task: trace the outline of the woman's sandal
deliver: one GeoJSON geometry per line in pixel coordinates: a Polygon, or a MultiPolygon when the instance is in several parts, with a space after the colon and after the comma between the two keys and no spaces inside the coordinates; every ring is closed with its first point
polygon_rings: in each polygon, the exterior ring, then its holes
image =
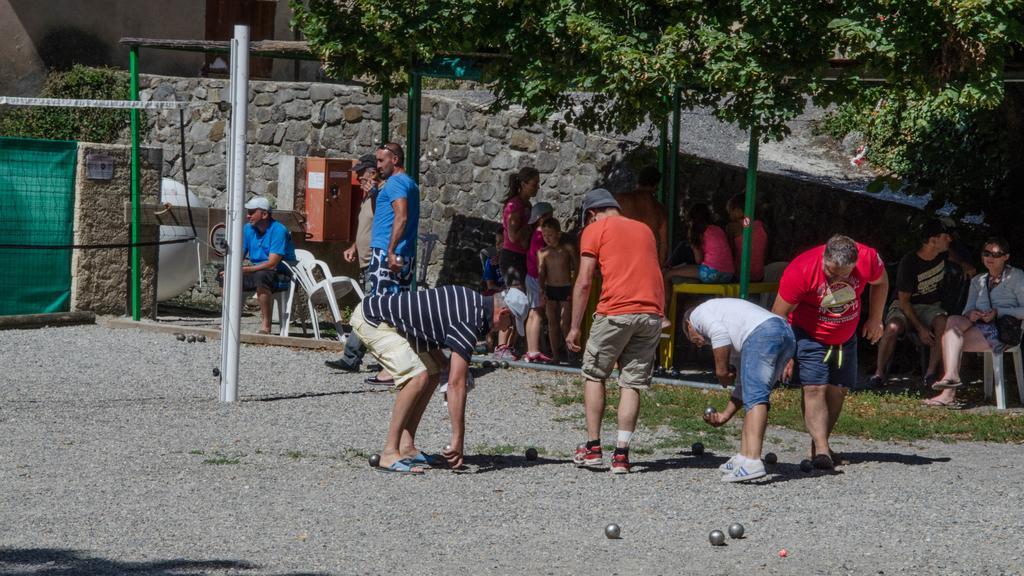
{"type": "Polygon", "coordinates": [[[933,383],[930,387],[934,390],[959,389],[963,386],[962,382],[958,380],[947,379],[943,378],[933,383]]]}

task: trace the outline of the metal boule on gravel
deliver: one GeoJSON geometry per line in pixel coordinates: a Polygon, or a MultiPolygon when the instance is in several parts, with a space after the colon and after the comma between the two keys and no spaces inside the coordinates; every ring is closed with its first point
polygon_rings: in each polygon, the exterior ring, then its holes
{"type": "Polygon", "coordinates": [[[368,462],[371,467],[378,467],[380,463],[380,455],[378,454],[373,454],[369,457],[368,462]]]}
{"type": "Polygon", "coordinates": [[[207,339],[205,335],[199,335],[197,336],[196,337],[197,341],[202,343],[206,342],[207,339]]]}
{"type": "Polygon", "coordinates": [[[693,455],[698,456],[703,455],[705,451],[704,445],[700,442],[694,442],[691,447],[691,451],[693,455]]]}
{"type": "Polygon", "coordinates": [[[184,341],[186,340],[186,336],[184,334],[179,333],[174,335],[178,341],[184,341]]]}
{"type": "Polygon", "coordinates": [[[732,523],[728,528],[728,533],[731,538],[735,539],[739,539],[743,537],[745,532],[743,525],[739,523],[732,523]]]}
{"type": "Polygon", "coordinates": [[[502,361],[500,365],[502,369],[508,369],[510,366],[510,364],[506,361],[502,361]]]}
{"type": "Polygon", "coordinates": [[[704,413],[704,417],[708,417],[718,412],[717,411],[713,406],[709,406],[705,408],[704,413]]]}
{"type": "Polygon", "coordinates": [[[607,538],[612,539],[619,539],[621,536],[621,529],[619,525],[612,523],[605,526],[605,534],[607,538]]]}
{"type": "Polygon", "coordinates": [[[770,452],[765,454],[763,459],[765,464],[772,465],[776,464],[778,460],[777,455],[774,453],[770,452]]]}
{"type": "Polygon", "coordinates": [[[800,462],[800,469],[804,472],[811,472],[813,468],[811,461],[807,459],[805,459],[800,462]]]}
{"type": "Polygon", "coordinates": [[[526,449],[525,456],[528,461],[533,461],[537,460],[538,456],[538,452],[535,448],[530,448],[526,449]]]}
{"type": "Polygon", "coordinates": [[[212,372],[214,377],[218,377],[220,376],[220,372],[219,368],[215,367],[212,370],[212,372]]]}
{"type": "Polygon", "coordinates": [[[195,343],[196,341],[196,336],[194,335],[188,335],[186,339],[188,343],[195,343]]]}
{"type": "Polygon", "coordinates": [[[725,546],[725,535],[722,531],[718,530],[713,530],[709,535],[709,541],[712,546],[725,546]]]}

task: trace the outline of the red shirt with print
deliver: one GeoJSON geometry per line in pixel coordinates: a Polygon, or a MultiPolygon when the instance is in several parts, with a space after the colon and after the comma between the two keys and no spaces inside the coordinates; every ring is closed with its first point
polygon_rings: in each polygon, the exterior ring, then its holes
{"type": "Polygon", "coordinates": [[[884,272],[884,266],[876,250],[857,242],[858,254],[857,264],[849,277],[829,280],[825,276],[823,263],[824,245],[812,249],[796,257],[787,267],[781,279],[778,293],[786,302],[797,305],[789,319],[791,324],[807,333],[815,340],[826,345],[841,345],[855,335],[860,316],[861,306],[860,297],[868,283],[877,281],[884,272]]]}

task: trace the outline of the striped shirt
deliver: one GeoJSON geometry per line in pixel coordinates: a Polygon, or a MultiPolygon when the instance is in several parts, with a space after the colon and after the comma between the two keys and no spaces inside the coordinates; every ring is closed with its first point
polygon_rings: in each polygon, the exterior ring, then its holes
{"type": "Polygon", "coordinates": [[[444,286],[437,288],[389,295],[371,296],[363,300],[362,309],[365,320],[376,328],[382,321],[391,326],[408,339],[418,353],[433,349],[448,348],[470,362],[477,340],[485,336],[491,326],[491,299],[463,286],[444,286]]]}

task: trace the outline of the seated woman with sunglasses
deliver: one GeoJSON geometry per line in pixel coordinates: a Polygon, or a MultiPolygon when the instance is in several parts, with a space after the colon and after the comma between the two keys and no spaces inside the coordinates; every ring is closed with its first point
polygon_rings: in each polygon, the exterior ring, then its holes
{"type": "Polygon", "coordinates": [[[1009,243],[1001,238],[990,238],[984,245],[981,257],[988,273],[981,274],[972,279],[967,302],[962,315],[949,317],[942,338],[942,352],[945,372],[942,378],[931,386],[942,393],[923,402],[928,406],[952,406],[955,400],[955,391],[963,385],[959,373],[961,352],[1000,352],[1007,347],[1000,339],[996,319],[1001,316],[1011,316],[1024,320],[1024,271],[1008,265],[1009,243]]]}

